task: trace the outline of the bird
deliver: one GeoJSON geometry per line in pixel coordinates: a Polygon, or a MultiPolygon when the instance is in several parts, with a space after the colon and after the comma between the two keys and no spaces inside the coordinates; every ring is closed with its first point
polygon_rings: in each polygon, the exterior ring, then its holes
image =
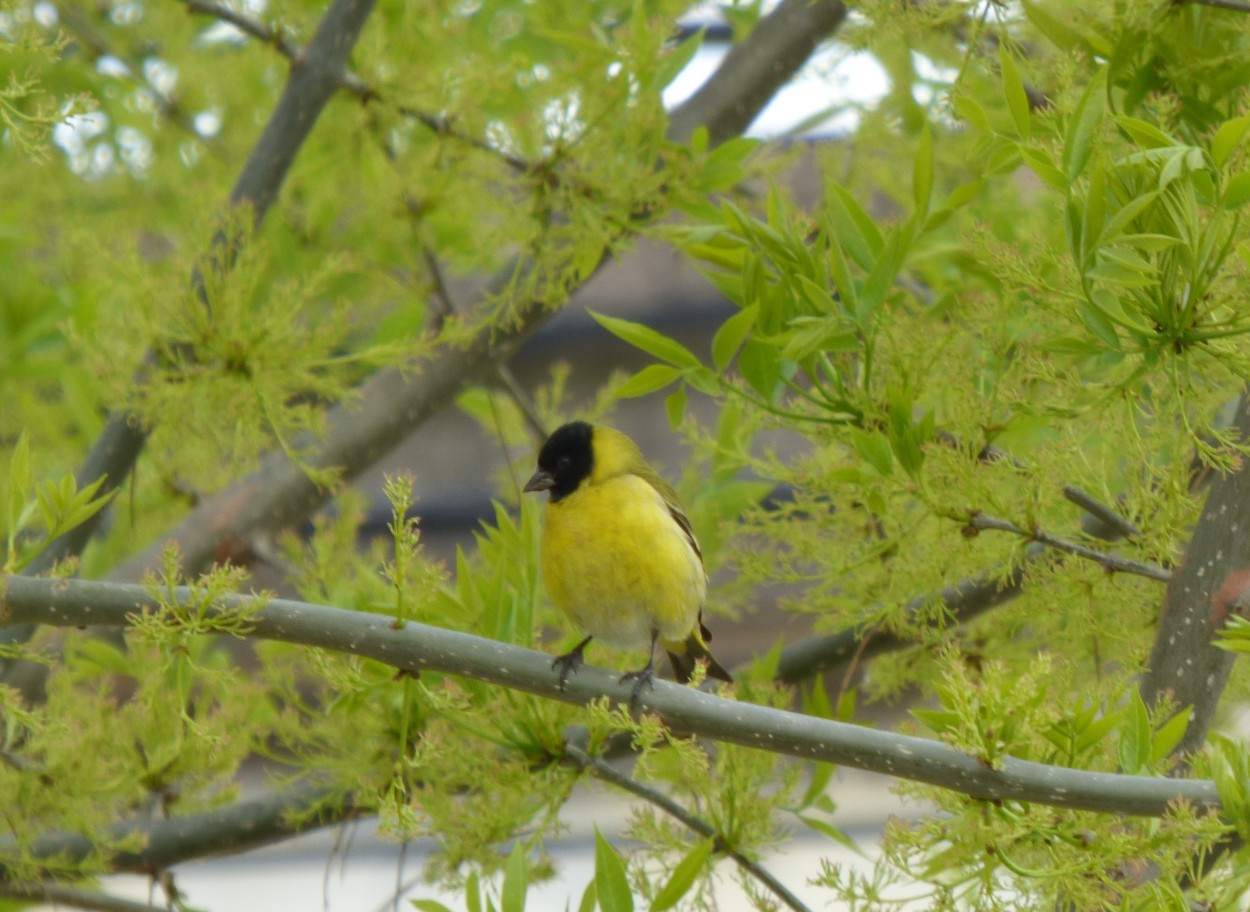
{"type": "Polygon", "coordinates": [[[656,644],[667,652],[677,681],[688,684],[700,659],[707,664],[707,676],[732,684],[732,675],[713,658],[706,645],[712,636],[701,620],[708,581],[699,545],[675,492],[646,461],[636,444],[626,435],[609,427],[575,420],[554,430],[538,451],[537,470],[522,489],[527,493],[549,491],[540,546],[540,563],[546,587],[553,604],[587,636],[571,651],[552,660],[562,691],[570,674],[584,662],[584,649],[594,639],[619,650],[649,649],[647,665],[623,675],[619,682],[633,681],[632,701],[635,705],[643,687],[653,687],[656,644]]]}

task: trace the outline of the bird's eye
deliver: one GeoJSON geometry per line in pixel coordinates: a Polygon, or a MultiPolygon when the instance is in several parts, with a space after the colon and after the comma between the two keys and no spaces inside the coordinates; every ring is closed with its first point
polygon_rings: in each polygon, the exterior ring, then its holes
{"type": "Polygon", "coordinates": [[[560,456],[556,462],[556,472],[561,473],[567,471],[571,465],[571,459],[567,456],[560,456]]]}

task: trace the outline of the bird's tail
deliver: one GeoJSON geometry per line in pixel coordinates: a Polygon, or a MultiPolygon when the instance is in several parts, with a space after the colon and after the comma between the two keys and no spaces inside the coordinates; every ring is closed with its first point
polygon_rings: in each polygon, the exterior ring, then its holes
{"type": "Polygon", "coordinates": [[[665,643],[665,648],[674,672],[674,676],[679,683],[686,684],[691,680],[697,659],[707,663],[707,676],[729,683],[733,681],[731,674],[714,658],[697,632],[692,632],[682,644],[665,643]]]}

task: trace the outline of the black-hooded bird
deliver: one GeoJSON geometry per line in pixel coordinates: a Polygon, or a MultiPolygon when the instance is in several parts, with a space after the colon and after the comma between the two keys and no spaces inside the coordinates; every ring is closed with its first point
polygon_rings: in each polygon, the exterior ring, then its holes
{"type": "Polygon", "coordinates": [[[648,465],[634,441],[616,430],[579,421],[564,425],[551,434],[540,450],[537,470],[524,487],[525,492],[549,491],[541,543],[541,570],[552,601],[587,636],[572,651],[553,660],[563,689],[570,674],[582,663],[584,650],[592,639],[621,650],[649,649],[646,666],[623,675],[620,681],[634,680],[633,699],[653,681],[656,643],[666,650],[678,682],[689,682],[697,659],[707,663],[707,675],[731,683],[732,677],[709,653],[706,643],[712,637],[700,618],[708,584],[701,552],[674,490],[648,465]]]}

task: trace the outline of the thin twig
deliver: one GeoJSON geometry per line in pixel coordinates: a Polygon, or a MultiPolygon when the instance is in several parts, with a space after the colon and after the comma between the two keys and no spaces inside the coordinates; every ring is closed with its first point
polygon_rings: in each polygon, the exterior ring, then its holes
{"type": "Polygon", "coordinates": [[[573,744],[566,742],[564,749],[565,755],[572,758],[580,767],[658,807],[699,835],[713,838],[714,851],[723,853],[734,860],[744,872],[755,878],[795,912],[810,912],[809,908],[766,869],[729,845],[711,824],[692,814],[665,794],[642,783],[619,771],[600,758],[592,756],[573,744]]]}
{"type": "Polygon", "coordinates": [[[1007,520],[978,513],[973,515],[968,523],[968,528],[978,531],[989,530],[1009,532],[1046,546],[1097,562],[1107,570],[1137,575],[1167,583],[1173,577],[1170,570],[1146,563],[1124,558],[1053,536],[1039,529],[1027,530],[1007,520]]]}
{"type": "Polygon", "coordinates": [[[111,57],[121,62],[126,70],[125,77],[135,84],[147,89],[153,102],[167,120],[202,143],[211,153],[220,154],[212,137],[206,136],[195,128],[194,122],[174,100],[159,90],[148,80],[140,75],[144,72],[142,65],[135,57],[115,48],[105,35],[93,26],[88,15],[70,3],[58,3],[56,9],[58,17],[74,35],[78,43],[91,54],[93,60],[98,61],[104,57],[111,57]]]}
{"type": "MultiPolygon", "coordinates": [[[[457,314],[459,309],[445,277],[442,266],[433,250],[427,244],[421,244],[421,251],[424,262],[433,282],[435,306],[431,306],[426,329],[434,333],[441,331],[447,317],[457,314]]],[[[510,397],[538,442],[545,440],[547,432],[536,407],[529,395],[519,383],[505,360],[494,362],[494,372],[502,388],[510,397]]]]}
{"type": "Polygon", "coordinates": [[[273,46],[289,60],[295,60],[299,55],[301,48],[287,36],[284,30],[269,26],[226,5],[205,0],[182,0],[185,7],[190,11],[210,16],[233,26],[241,32],[262,42],[273,46]]]}
{"type": "Polygon", "coordinates": [[[1119,514],[1111,507],[1103,503],[1081,489],[1068,484],[1063,490],[1064,497],[1116,531],[1127,540],[1141,536],[1141,530],[1127,518],[1119,514]]]}
{"type": "MultiPolygon", "coordinates": [[[[190,12],[211,16],[229,24],[261,42],[275,48],[284,58],[293,63],[301,59],[305,49],[289,37],[284,30],[274,28],[259,20],[212,0],[180,0],[190,12]]],[[[430,113],[402,104],[394,104],[394,110],[404,117],[416,121],[439,136],[453,139],[472,148],[491,154],[518,173],[530,173],[536,170],[535,165],[526,159],[508,153],[485,140],[471,136],[456,129],[448,118],[430,113]]],[[[356,74],[346,69],[339,76],[339,87],[363,101],[385,101],[378,90],[356,74]]]]}
{"type": "Polygon", "coordinates": [[[521,385],[507,364],[501,362],[496,367],[496,374],[502,386],[520,412],[535,439],[540,442],[546,439],[547,433],[536,406],[529,395],[521,385]]]}

